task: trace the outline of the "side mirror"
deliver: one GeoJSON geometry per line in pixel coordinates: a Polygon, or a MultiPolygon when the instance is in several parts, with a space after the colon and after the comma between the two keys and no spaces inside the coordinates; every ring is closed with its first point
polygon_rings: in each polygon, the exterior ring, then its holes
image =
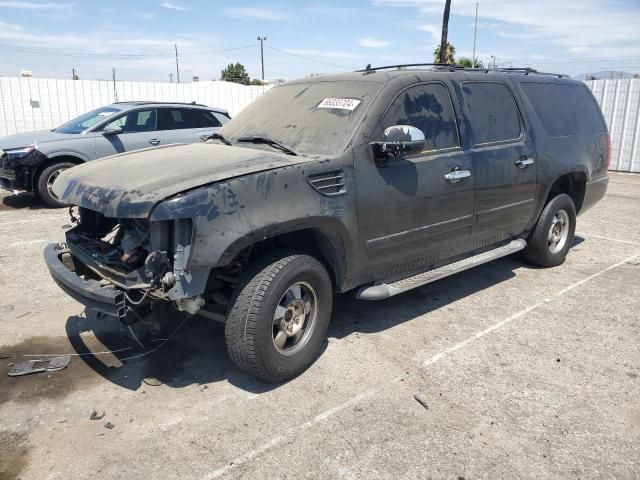
{"type": "Polygon", "coordinates": [[[383,134],[383,140],[380,142],[373,142],[372,145],[374,152],[377,157],[388,158],[403,155],[409,155],[418,153],[424,150],[426,143],[424,133],[419,129],[415,127],[406,125],[397,125],[386,128],[383,134]]]}
{"type": "Polygon", "coordinates": [[[105,136],[109,136],[118,135],[123,133],[123,131],[122,127],[118,126],[108,126],[103,129],[102,134],[105,136]]]}

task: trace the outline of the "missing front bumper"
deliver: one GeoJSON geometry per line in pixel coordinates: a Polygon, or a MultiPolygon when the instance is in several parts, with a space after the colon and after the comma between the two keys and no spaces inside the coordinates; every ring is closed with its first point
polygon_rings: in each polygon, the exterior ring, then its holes
{"type": "Polygon", "coordinates": [[[68,295],[85,306],[87,309],[120,319],[124,318],[127,312],[124,293],[112,285],[104,285],[96,280],[82,278],[68,268],[62,260],[61,256],[70,252],[56,243],[51,243],[44,248],[44,259],[52,277],[61,289],[68,295]]]}

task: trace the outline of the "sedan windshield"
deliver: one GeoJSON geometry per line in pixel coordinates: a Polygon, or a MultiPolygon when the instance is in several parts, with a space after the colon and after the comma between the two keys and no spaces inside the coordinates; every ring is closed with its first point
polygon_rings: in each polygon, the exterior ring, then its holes
{"type": "MultiPolygon", "coordinates": [[[[275,87],[263,95],[243,110],[218,132],[234,142],[240,139],[261,137],[288,147],[298,153],[305,155],[335,155],[344,151],[374,98],[381,88],[381,83],[361,81],[323,81],[289,84],[275,87]]],[[[251,146],[257,144],[246,142],[241,144],[251,146]]]]}
{"type": "Polygon", "coordinates": [[[77,134],[81,133],[89,128],[101,122],[120,110],[112,107],[102,107],[82,115],[53,130],[58,133],[77,134]]]}

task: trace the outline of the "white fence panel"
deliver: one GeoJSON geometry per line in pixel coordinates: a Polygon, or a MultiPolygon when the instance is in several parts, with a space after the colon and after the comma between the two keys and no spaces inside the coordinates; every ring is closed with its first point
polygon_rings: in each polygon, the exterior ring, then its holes
{"type": "MultiPolygon", "coordinates": [[[[0,137],[19,132],[54,128],[74,117],[92,109],[111,103],[116,100],[113,82],[109,81],[0,77],[0,137]]],[[[610,79],[585,82],[593,92],[603,111],[612,139],[612,155],[611,170],[640,173],[640,79],[610,79]]],[[[195,82],[191,83],[135,82],[116,81],[117,101],[138,100],[194,102],[227,109],[232,117],[271,87],[265,86],[245,86],[228,82],[195,82]]]]}
{"type": "MultiPolygon", "coordinates": [[[[54,128],[83,113],[116,101],[113,82],[109,81],[0,77],[0,137],[21,132],[54,128]]],[[[173,84],[158,82],[134,82],[116,81],[115,86],[118,101],[134,100],[194,102],[225,109],[233,116],[259,96],[268,90],[271,86],[246,86],[228,82],[200,82],[173,84]]]]}
{"type": "Polygon", "coordinates": [[[611,135],[612,149],[611,170],[640,173],[640,79],[610,79],[606,80],[594,80],[585,82],[594,94],[601,107],[611,135]]]}

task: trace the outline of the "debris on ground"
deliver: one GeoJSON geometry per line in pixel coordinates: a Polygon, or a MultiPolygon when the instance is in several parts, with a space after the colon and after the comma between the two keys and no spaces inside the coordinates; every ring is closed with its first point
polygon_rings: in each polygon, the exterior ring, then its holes
{"type": "Polygon", "coordinates": [[[104,427],[111,430],[112,429],[116,426],[115,425],[109,422],[108,422],[104,424],[104,427]]]}
{"type": "Polygon", "coordinates": [[[146,384],[150,386],[159,386],[163,384],[164,383],[160,380],[156,378],[152,377],[147,377],[142,380],[145,384],[146,384]]]}
{"type": "Polygon", "coordinates": [[[105,417],[105,412],[103,411],[100,413],[99,413],[95,410],[91,413],[90,420],[100,420],[105,417]]]}
{"type": "Polygon", "coordinates": [[[424,399],[421,395],[417,394],[414,394],[413,397],[418,403],[426,409],[428,410],[429,407],[428,406],[426,399],[424,399]]]}
{"type": "Polygon", "coordinates": [[[16,363],[12,365],[8,372],[8,376],[21,376],[35,373],[46,372],[52,372],[61,370],[67,367],[71,359],[69,355],[62,356],[59,356],[46,359],[37,359],[16,363]]]}

